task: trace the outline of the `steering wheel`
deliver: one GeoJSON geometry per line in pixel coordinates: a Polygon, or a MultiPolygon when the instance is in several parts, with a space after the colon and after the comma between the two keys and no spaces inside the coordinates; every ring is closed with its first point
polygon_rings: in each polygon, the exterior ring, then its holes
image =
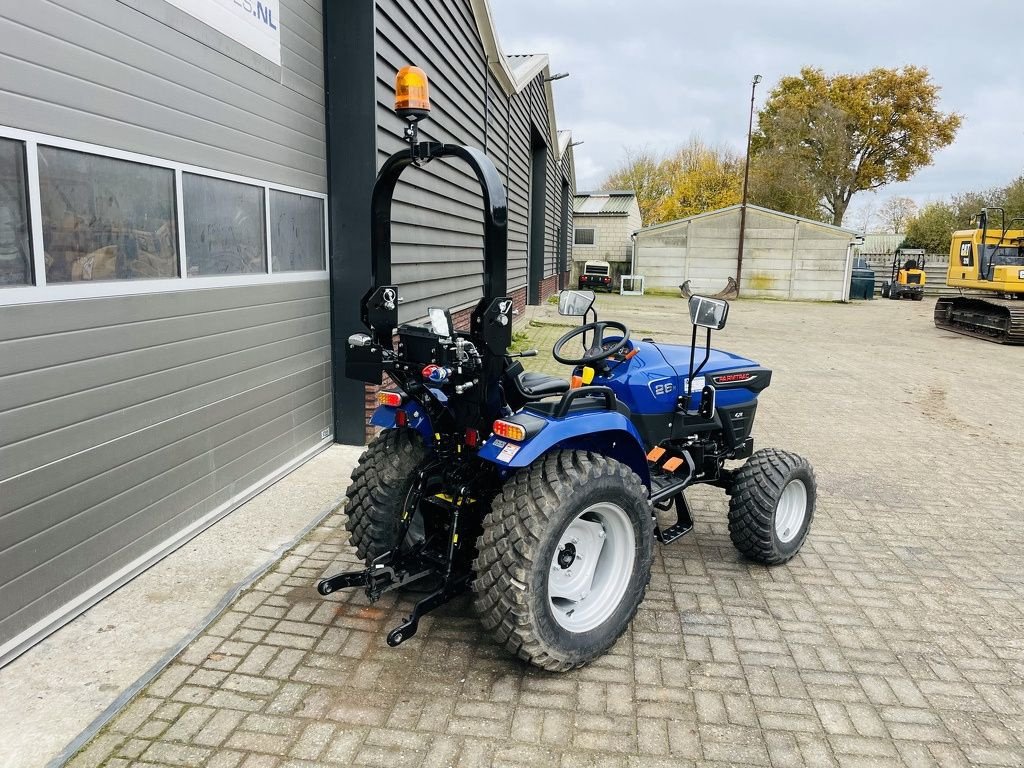
{"type": "Polygon", "coordinates": [[[629,340],[630,333],[628,328],[623,324],[615,321],[589,323],[569,331],[555,342],[552,352],[554,359],[562,364],[575,366],[596,363],[618,352],[625,347],[629,340]],[[580,357],[576,358],[565,357],[561,354],[563,347],[570,341],[591,331],[595,332],[594,345],[580,357]],[[611,347],[605,348],[603,338],[606,327],[620,332],[623,336],[617,342],[613,342],[611,347]]]}

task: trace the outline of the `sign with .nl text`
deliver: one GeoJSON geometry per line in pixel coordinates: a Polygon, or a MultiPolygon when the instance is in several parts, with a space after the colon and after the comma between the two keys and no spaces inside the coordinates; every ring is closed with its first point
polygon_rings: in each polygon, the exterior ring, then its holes
{"type": "Polygon", "coordinates": [[[248,48],[277,65],[281,64],[280,25],[280,0],[166,0],[171,4],[248,48]]]}

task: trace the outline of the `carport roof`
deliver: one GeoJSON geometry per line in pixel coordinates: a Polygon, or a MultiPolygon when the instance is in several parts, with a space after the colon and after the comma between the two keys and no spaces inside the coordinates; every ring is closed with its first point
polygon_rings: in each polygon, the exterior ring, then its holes
{"type": "MultiPolygon", "coordinates": [[[[843,227],[839,227],[814,220],[766,208],[752,204],[747,204],[748,209],[757,211],[768,215],[806,223],[818,227],[838,233],[842,233],[852,238],[861,236],[861,232],[843,227]]],[[[742,205],[736,204],[727,207],[651,226],[637,230],[636,234],[674,227],[687,222],[720,215],[740,209],[742,205]]]]}
{"type": "Polygon", "coordinates": [[[575,195],[573,208],[575,214],[616,215],[627,215],[635,198],[635,194],[631,191],[625,190],[614,190],[605,192],[583,193],[575,195]]]}

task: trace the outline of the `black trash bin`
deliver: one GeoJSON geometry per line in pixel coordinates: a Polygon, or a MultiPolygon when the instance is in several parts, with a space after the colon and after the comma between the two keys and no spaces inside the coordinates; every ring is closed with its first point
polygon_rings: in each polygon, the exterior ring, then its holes
{"type": "Polygon", "coordinates": [[[858,299],[869,300],[873,299],[875,280],[875,272],[868,267],[866,260],[862,259],[857,259],[854,263],[852,271],[850,294],[850,300],[858,299]]]}

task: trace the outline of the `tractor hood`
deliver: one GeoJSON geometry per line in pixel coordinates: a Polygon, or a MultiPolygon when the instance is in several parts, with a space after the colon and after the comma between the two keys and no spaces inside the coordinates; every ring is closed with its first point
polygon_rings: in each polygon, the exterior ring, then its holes
{"type": "MultiPolygon", "coordinates": [[[[639,342],[644,347],[652,347],[657,350],[656,355],[660,360],[663,369],[668,370],[672,368],[684,375],[688,372],[691,350],[689,346],[647,342],[639,342]]],[[[743,368],[758,367],[756,362],[735,354],[716,349],[712,349],[707,363],[702,370],[702,374],[743,368]]],[[[695,353],[694,367],[699,365],[704,355],[704,349],[698,348],[695,353]]]]}
{"type": "MultiPolygon", "coordinates": [[[[596,377],[593,384],[607,384],[613,387],[621,400],[636,414],[668,413],[676,409],[679,396],[685,394],[690,361],[690,346],[641,341],[631,343],[637,354],[630,356],[628,364],[613,367],[609,375],[596,377]]],[[[756,362],[741,356],[712,348],[709,360],[694,382],[694,391],[698,392],[708,383],[713,384],[719,393],[718,402],[723,405],[731,405],[756,400],[756,394],[770,384],[771,371],[760,367],[756,362]]],[[[705,353],[703,348],[697,348],[693,366],[699,365],[705,353]]]]}

